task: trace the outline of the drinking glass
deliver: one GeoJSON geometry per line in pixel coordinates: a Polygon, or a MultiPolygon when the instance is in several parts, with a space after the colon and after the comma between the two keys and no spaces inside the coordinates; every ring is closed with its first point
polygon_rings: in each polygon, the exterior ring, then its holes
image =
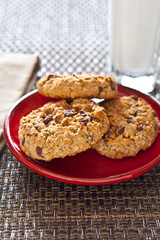
{"type": "Polygon", "coordinates": [[[117,81],[124,85],[137,89],[143,92],[149,92],[153,91],[156,81],[158,73],[160,66],[159,58],[160,54],[160,0],[110,0],[109,5],[109,43],[110,61],[111,71],[117,79],[117,81]]]}

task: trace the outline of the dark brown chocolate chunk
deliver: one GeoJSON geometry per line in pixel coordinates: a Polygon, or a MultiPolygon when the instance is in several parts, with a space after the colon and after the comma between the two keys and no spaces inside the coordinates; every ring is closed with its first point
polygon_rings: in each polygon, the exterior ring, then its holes
{"type": "Polygon", "coordinates": [[[35,128],[37,131],[39,127],[38,123],[34,122],[36,123],[33,123],[34,128],[35,128]]]}
{"type": "Polygon", "coordinates": [[[25,140],[25,137],[23,137],[22,142],[21,142],[24,147],[25,140]]]}
{"type": "Polygon", "coordinates": [[[103,145],[106,150],[108,147],[108,143],[106,139],[105,138],[105,134],[103,140],[104,145],[103,145]]]}
{"type": "Polygon", "coordinates": [[[134,117],[136,117],[138,112],[138,108],[134,113],[134,115],[133,113],[134,117]]]}
{"type": "Polygon", "coordinates": [[[88,122],[91,121],[91,117],[89,116],[85,116],[83,119],[83,121],[82,119],[80,123],[84,125],[87,125],[88,122]]]}
{"type": "Polygon", "coordinates": [[[42,147],[37,146],[36,148],[36,152],[38,156],[43,157],[42,154],[42,147]]]}
{"type": "Polygon", "coordinates": [[[138,100],[138,96],[134,95],[133,94],[132,99],[134,99],[136,102],[138,100]]]}
{"type": "Polygon", "coordinates": [[[115,131],[111,128],[110,128],[107,133],[107,136],[110,137],[114,134],[115,134],[115,131]]]}
{"type": "Polygon", "coordinates": [[[102,137],[102,139],[105,139],[105,135],[106,135],[105,133],[102,137]]]}
{"type": "Polygon", "coordinates": [[[140,131],[144,130],[143,129],[143,124],[141,124],[137,126],[137,130],[140,131]]]}
{"type": "Polygon", "coordinates": [[[58,75],[54,74],[49,74],[47,77],[46,81],[50,80],[51,78],[55,78],[60,77],[58,75]]]}
{"type": "Polygon", "coordinates": [[[82,116],[86,116],[88,114],[83,110],[81,110],[79,111],[82,116]]]}
{"type": "Polygon", "coordinates": [[[64,116],[67,117],[72,117],[77,114],[77,111],[75,109],[72,109],[68,110],[64,110],[64,116]]]}
{"type": "Polygon", "coordinates": [[[72,98],[67,98],[66,101],[69,105],[73,100],[72,98]]]}
{"type": "Polygon", "coordinates": [[[131,123],[132,122],[132,118],[131,117],[126,120],[127,123],[131,123]]]}
{"type": "Polygon", "coordinates": [[[99,94],[103,91],[103,87],[98,86],[100,87],[97,89],[99,90],[99,94]]]}
{"type": "Polygon", "coordinates": [[[48,124],[52,119],[52,115],[50,114],[48,115],[43,119],[43,123],[46,124],[48,124]]]}
{"type": "Polygon", "coordinates": [[[155,131],[157,131],[159,128],[158,124],[156,122],[154,127],[155,131]]]}
{"type": "Polygon", "coordinates": [[[153,114],[154,117],[157,117],[157,113],[155,111],[153,114]]]}
{"type": "Polygon", "coordinates": [[[72,74],[73,77],[78,78],[78,76],[74,74],[72,74]]]}
{"type": "Polygon", "coordinates": [[[125,126],[123,126],[123,127],[119,129],[118,134],[120,134],[120,135],[124,132],[125,128],[125,126]]]}
{"type": "Polygon", "coordinates": [[[114,92],[116,89],[116,83],[115,82],[111,80],[110,83],[111,88],[114,92]]]}

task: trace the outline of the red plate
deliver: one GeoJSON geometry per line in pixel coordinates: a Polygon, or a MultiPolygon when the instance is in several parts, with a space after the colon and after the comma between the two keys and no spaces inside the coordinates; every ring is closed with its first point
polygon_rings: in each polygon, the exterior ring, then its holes
{"type": "MultiPolygon", "coordinates": [[[[11,109],[8,114],[5,120],[4,127],[4,134],[6,142],[10,150],[15,157],[22,163],[27,167],[36,172],[47,177],[57,180],[76,184],[93,185],[107,184],[124,181],[138,176],[148,171],[157,165],[160,161],[160,133],[157,138],[153,144],[148,150],[139,152],[136,157],[131,157],[120,160],[116,160],[110,159],[101,155],[94,150],[90,149],[86,151],[76,155],[72,157],[66,157],[63,159],[54,159],[50,162],[40,161],[34,160],[29,158],[24,155],[20,147],[18,136],[19,123],[21,118],[32,110],[42,106],[44,104],[51,100],[51,99],[43,96],[38,93],[36,89],[18,100],[15,105],[11,109]]],[[[122,96],[137,95],[143,98],[150,104],[151,104],[160,119],[160,106],[157,101],[147,95],[141,93],[132,89],[124,87],[119,84],[119,95],[122,96]]],[[[57,101],[56,99],[52,99],[52,101],[57,101]]]]}

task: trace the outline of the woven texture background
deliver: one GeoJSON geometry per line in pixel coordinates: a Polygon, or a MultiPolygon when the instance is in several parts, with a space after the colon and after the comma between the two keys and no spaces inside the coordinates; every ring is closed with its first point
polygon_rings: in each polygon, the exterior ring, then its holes
{"type": "MultiPolygon", "coordinates": [[[[16,160],[6,147],[0,155],[0,239],[41,239],[59,239],[156,239],[160,239],[160,165],[143,175],[134,179],[121,183],[99,186],[85,186],[63,183],[46,178],[28,169],[16,160]]],[[[0,5],[0,50],[27,53],[35,53],[40,56],[41,62],[41,69],[38,74],[38,78],[49,72],[62,73],[60,74],[84,72],[96,74],[105,74],[107,71],[108,48],[107,29],[108,4],[107,0],[92,0],[88,1],[80,0],[62,0],[58,1],[54,0],[47,1],[37,0],[25,0],[21,1],[17,0],[1,0],[0,5]]],[[[153,95],[159,99],[160,83],[158,82],[157,87],[153,95]]]]}

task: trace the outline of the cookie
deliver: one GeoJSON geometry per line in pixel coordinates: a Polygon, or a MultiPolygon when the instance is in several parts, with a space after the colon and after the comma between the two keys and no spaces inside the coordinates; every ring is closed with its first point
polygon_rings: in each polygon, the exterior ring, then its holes
{"type": "Polygon", "coordinates": [[[43,95],[48,97],[59,98],[95,98],[108,99],[113,98],[117,96],[117,85],[115,80],[113,77],[105,76],[95,76],[87,74],[85,75],[61,75],[49,74],[42,79],[38,81],[37,86],[39,93],[43,95]]]}
{"type": "Polygon", "coordinates": [[[62,100],[57,102],[51,102],[47,103],[43,106],[33,111],[26,116],[23,117],[20,121],[19,135],[20,145],[24,153],[28,156],[34,159],[49,161],[55,158],[63,158],[66,156],[71,156],[86,150],[89,148],[102,137],[102,136],[109,128],[109,122],[104,108],[99,106],[99,105],[88,99],[76,99],[71,102],[67,102],[66,100],[62,100]]]}
{"type": "Polygon", "coordinates": [[[156,113],[148,103],[144,100],[135,96],[124,97],[120,97],[116,99],[109,100],[105,100],[101,105],[105,107],[110,124],[110,128],[105,134],[93,147],[101,154],[114,159],[120,159],[124,157],[134,156],[141,150],[145,150],[150,147],[156,138],[158,134],[159,130],[159,121],[156,113]]]}

